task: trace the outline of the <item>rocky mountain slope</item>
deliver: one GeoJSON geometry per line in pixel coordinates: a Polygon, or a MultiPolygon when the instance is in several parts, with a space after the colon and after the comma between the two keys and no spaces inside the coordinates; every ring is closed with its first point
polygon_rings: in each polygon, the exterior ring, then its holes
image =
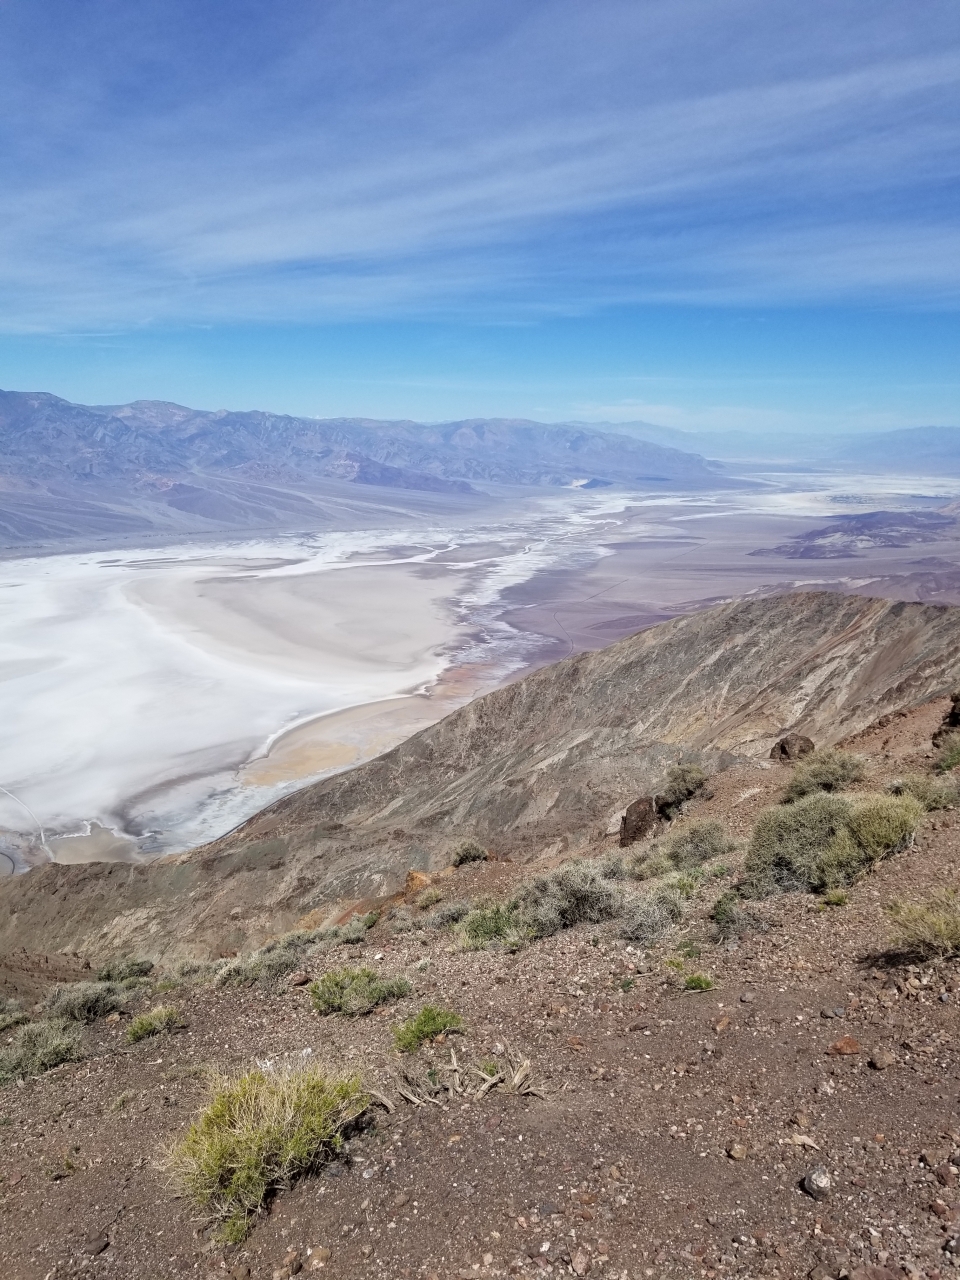
{"type": "MultiPolygon", "coordinates": [[[[717,821],[741,845],[688,880],[682,916],[660,940],[643,944],[623,938],[619,920],[579,923],[515,950],[468,947],[435,918],[460,900],[505,900],[534,869],[501,860],[444,868],[396,897],[371,929],[241,983],[162,966],[123,990],[120,1009],[76,1027],[78,1057],[21,1083],[0,1084],[0,1271],[13,1280],[167,1277],[171,1280],[278,1280],[323,1274],[331,1280],[529,1280],[571,1276],[602,1280],[945,1280],[960,1258],[960,960],[905,952],[885,910],[893,901],[922,901],[956,882],[960,832],[956,804],[927,814],[915,841],[840,894],[784,893],[753,904],[734,930],[719,930],[716,910],[739,873],[743,843],[767,805],[778,806],[793,768],[753,756],[722,770],[671,830],[717,821]],[[243,1239],[229,1244],[171,1173],[166,1156],[227,1076],[270,1079],[320,1061],[328,1072],[357,1071],[372,1100],[365,1119],[314,1173],[278,1187],[243,1239]],[[361,965],[408,985],[396,1000],[365,1016],[321,1015],[306,983],[342,972],[361,965]],[[401,1053],[393,1033],[427,1005],[462,1018],[462,1028],[401,1053]],[[136,1020],[160,1004],[173,1012],[166,1031],[135,1041],[136,1020]]],[[[883,718],[843,744],[865,762],[860,790],[883,791],[897,776],[922,774],[934,785],[932,741],[951,703],[941,698],[883,718]]],[[[896,692],[906,636],[931,638],[931,611],[907,611],[899,646],[874,649],[875,666],[848,664],[848,701],[836,649],[807,724],[820,723],[830,699],[851,724],[858,687],[875,710],[919,691],[919,684],[896,692]]],[[[77,957],[47,967],[36,954],[17,953],[7,975],[38,1018],[50,983],[94,976],[77,957]]],[[[878,605],[860,636],[892,641],[900,620],[878,605]]],[[[604,859],[617,851],[615,835],[589,848],[604,859]]],[[[128,956],[150,944],[146,934],[124,940],[128,956]]],[[[922,644],[914,652],[925,681],[933,674],[922,644]]],[[[535,869],[550,868],[563,856],[546,852],[535,869]]],[[[0,1031],[0,1055],[18,1034],[0,1031]]],[[[234,882],[249,873],[220,864],[234,882]]]]}
{"type": "Polygon", "coordinates": [[[789,730],[803,731],[819,743],[834,743],[884,717],[948,692],[960,677],[960,610],[814,592],[738,601],[659,625],[598,652],[580,654],[478,699],[373,761],[296,792],[210,846],[150,865],[51,866],[0,883],[0,952],[47,939],[49,947],[99,955],[134,944],[152,957],[223,954],[251,947],[305,917],[317,922],[398,892],[410,868],[429,871],[447,863],[454,845],[471,836],[520,863],[548,853],[594,849],[633,799],[657,789],[671,763],[694,762],[713,772],[743,762],[763,763],[777,737],[789,730]]]}
{"type": "Polygon", "coordinates": [[[625,485],[693,490],[722,487],[728,482],[699,455],[588,428],[556,426],[521,420],[478,419],[429,426],[412,422],[359,419],[310,419],[260,412],[199,411],[164,402],[142,401],[120,406],[83,406],[43,393],[0,392],[0,532],[8,543],[70,528],[71,513],[76,530],[131,532],[168,525],[185,529],[239,528],[315,520],[317,487],[340,484],[453,495],[473,493],[474,482],[501,485],[625,485]]]}

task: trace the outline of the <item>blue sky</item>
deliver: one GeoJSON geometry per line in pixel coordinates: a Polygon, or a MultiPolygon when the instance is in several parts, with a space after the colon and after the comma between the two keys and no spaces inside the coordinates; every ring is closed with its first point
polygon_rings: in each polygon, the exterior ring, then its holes
{"type": "Polygon", "coordinates": [[[104,403],[149,395],[210,407],[264,407],[301,413],[436,418],[493,414],[597,420],[643,418],[675,426],[821,430],[960,422],[960,9],[955,0],[790,0],[525,0],[349,0],[207,3],[202,0],[0,0],[0,385],[104,403]]]}

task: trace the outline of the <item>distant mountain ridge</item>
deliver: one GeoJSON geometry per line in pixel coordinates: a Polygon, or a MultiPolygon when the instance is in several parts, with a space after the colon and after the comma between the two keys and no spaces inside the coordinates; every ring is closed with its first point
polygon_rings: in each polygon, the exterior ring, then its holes
{"type": "Polygon", "coordinates": [[[476,484],[539,486],[660,485],[687,490],[716,489],[729,483],[700,455],[581,426],[558,426],[517,419],[473,419],[432,425],[358,418],[310,419],[259,411],[202,411],[162,401],[138,401],[123,405],[89,406],[71,403],[50,394],[0,391],[0,488],[3,492],[0,538],[8,542],[30,540],[69,514],[71,502],[78,515],[77,530],[93,530],[113,517],[131,531],[156,524],[156,507],[181,513],[199,529],[269,523],[269,508],[288,505],[281,494],[305,490],[305,506],[317,485],[346,484],[452,495],[472,493],[476,484]]]}

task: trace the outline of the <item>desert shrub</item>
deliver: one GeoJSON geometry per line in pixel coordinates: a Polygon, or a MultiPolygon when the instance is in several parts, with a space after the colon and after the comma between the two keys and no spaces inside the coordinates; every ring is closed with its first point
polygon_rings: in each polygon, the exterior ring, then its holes
{"type": "Polygon", "coordinates": [[[19,1026],[9,1045],[0,1050],[0,1084],[40,1074],[66,1062],[78,1060],[82,1056],[80,1032],[77,1022],[55,1017],[19,1026]]]}
{"type": "Polygon", "coordinates": [[[135,1017],[130,1024],[127,1031],[127,1038],[130,1043],[136,1043],[143,1039],[172,1030],[178,1025],[179,1015],[177,1008],[170,1005],[159,1005],[135,1017]]]}
{"type": "Polygon", "coordinates": [[[404,906],[398,906],[392,910],[388,918],[389,931],[393,934],[401,934],[410,932],[417,926],[410,909],[404,906]]]}
{"type": "Polygon", "coordinates": [[[672,873],[675,868],[673,863],[662,850],[661,846],[655,844],[649,852],[630,861],[627,865],[631,877],[637,880],[644,880],[657,878],[672,873]]]}
{"type": "Polygon", "coordinates": [[[473,909],[473,903],[469,898],[442,903],[429,916],[425,922],[429,927],[439,929],[448,927],[464,919],[473,909]]]}
{"type": "Polygon", "coordinates": [[[784,801],[790,802],[818,792],[839,792],[852,783],[861,780],[865,775],[864,763],[857,757],[847,752],[826,748],[812,752],[794,767],[792,775],[784,790],[784,801]]]}
{"type": "Polygon", "coordinates": [[[452,855],[452,864],[458,867],[473,862],[486,860],[489,852],[475,841],[468,840],[463,842],[456,847],[452,855]]]}
{"type": "Polygon", "coordinates": [[[704,973],[696,972],[686,976],[684,980],[684,989],[688,991],[700,992],[712,990],[715,985],[714,980],[704,973]]]}
{"type": "Polygon", "coordinates": [[[670,768],[663,786],[655,798],[658,813],[670,820],[677,814],[684,803],[700,792],[707,782],[707,774],[699,766],[691,764],[680,764],[670,768]]]}
{"type": "Polygon", "coordinates": [[[716,899],[711,910],[711,919],[716,928],[718,936],[722,939],[732,938],[737,936],[747,928],[749,919],[739,894],[734,891],[727,891],[716,899]]]}
{"type": "Polygon", "coordinates": [[[213,961],[207,961],[192,959],[184,959],[174,964],[172,970],[173,976],[176,981],[183,981],[202,982],[215,979],[220,972],[231,964],[230,960],[220,959],[213,961]]]}
{"type": "Polygon", "coordinates": [[[23,1011],[19,1002],[15,1000],[0,999],[0,1033],[29,1021],[29,1016],[23,1011]]]}
{"type": "Polygon", "coordinates": [[[633,873],[631,864],[622,856],[615,854],[609,854],[600,859],[596,864],[598,872],[604,879],[617,881],[631,878],[633,873]]]}
{"type": "Polygon", "coordinates": [[[471,949],[478,949],[499,941],[508,947],[519,947],[526,938],[526,929],[514,902],[490,902],[477,904],[462,920],[459,932],[464,945],[471,949]]]}
{"type": "Polygon", "coordinates": [[[105,982],[123,983],[133,979],[143,979],[152,972],[154,965],[152,961],[126,958],[115,959],[99,969],[96,976],[98,981],[105,982]]]}
{"type": "Polygon", "coordinates": [[[643,946],[651,946],[682,918],[684,908],[682,899],[673,891],[663,889],[657,892],[632,899],[628,902],[620,926],[620,937],[636,942],[643,946]]]}
{"type": "Polygon", "coordinates": [[[463,1019],[456,1013],[433,1006],[426,1006],[416,1015],[408,1019],[393,1031],[396,1047],[402,1052],[414,1052],[424,1043],[450,1031],[460,1031],[463,1026],[463,1019]]]}
{"type": "Polygon", "coordinates": [[[237,1076],[217,1079],[209,1103],[170,1152],[170,1168],[179,1184],[201,1209],[218,1218],[223,1239],[240,1244],[271,1193],[314,1169],[342,1147],[344,1132],[366,1109],[370,1102],[357,1076],[330,1076],[317,1066],[309,1065],[283,1071],[251,1070],[237,1076]]]}
{"type": "Polygon", "coordinates": [[[714,858],[727,855],[734,851],[736,844],[731,840],[722,824],[716,821],[706,821],[691,824],[670,837],[664,844],[664,854],[675,867],[682,869],[697,867],[714,858]]]}
{"type": "Polygon", "coordinates": [[[624,905],[624,895],[620,886],[604,877],[596,866],[588,862],[577,861],[566,864],[547,874],[536,877],[522,886],[517,898],[518,910],[525,928],[533,937],[544,937],[580,923],[598,923],[620,916],[624,905]]]}
{"type": "Polygon", "coordinates": [[[399,999],[410,992],[410,983],[401,978],[388,979],[382,978],[371,968],[343,968],[332,969],[310,986],[309,993],[315,1009],[323,1015],[338,1013],[348,1016],[359,1016],[370,1012],[378,1006],[399,999]]]}
{"type": "Polygon", "coordinates": [[[853,803],[843,798],[820,792],[808,796],[790,805],[766,810],[756,823],[744,864],[745,878],[743,889],[754,897],[780,891],[821,891],[851,884],[878,861],[899,851],[910,842],[923,811],[919,802],[911,796],[866,795],[853,803]]]}
{"type": "Polygon", "coordinates": [[[934,767],[939,772],[943,773],[951,771],[960,765],[960,732],[952,732],[940,739],[938,752],[934,767]]]}
{"type": "Polygon", "coordinates": [[[415,905],[422,910],[426,910],[436,905],[441,901],[443,896],[440,890],[434,886],[429,886],[418,895],[415,901],[415,905]]]}
{"type": "Polygon", "coordinates": [[[927,811],[942,809],[952,805],[960,804],[960,791],[955,780],[940,781],[925,774],[910,774],[891,783],[888,789],[892,795],[913,795],[927,811]]]}
{"type": "Polygon", "coordinates": [[[960,954],[960,897],[955,890],[941,890],[922,902],[895,902],[888,905],[887,912],[894,928],[896,940],[903,950],[923,959],[942,958],[960,954]]]}
{"type": "Polygon", "coordinates": [[[79,1022],[88,1023],[119,1009],[123,1002],[123,993],[117,984],[110,982],[80,982],[68,984],[57,984],[48,995],[44,1005],[45,1011],[55,1018],[64,1018],[79,1022]]]}
{"type": "Polygon", "coordinates": [[[827,889],[823,895],[822,903],[825,907],[838,908],[847,905],[849,899],[849,895],[845,890],[839,889],[827,889]]]}

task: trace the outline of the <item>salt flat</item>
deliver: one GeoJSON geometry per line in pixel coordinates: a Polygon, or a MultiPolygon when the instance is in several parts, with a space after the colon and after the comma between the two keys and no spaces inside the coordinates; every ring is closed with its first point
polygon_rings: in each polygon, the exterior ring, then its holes
{"type": "MultiPolygon", "coordinates": [[[[917,547],[852,565],[837,561],[815,566],[751,558],[749,553],[848,510],[861,510],[870,485],[847,477],[774,478],[760,491],[688,497],[634,493],[553,493],[494,503],[465,523],[405,520],[397,528],[283,535],[159,548],[49,556],[0,562],[0,690],[4,729],[0,745],[0,840],[4,868],[53,857],[65,861],[110,858],[137,860],[183,849],[220,834],[287,789],[378,753],[517,671],[577,649],[598,647],[648,623],[720,596],[799,582],[838,582],[853,567],[862,573],[850,586],[917,556],[917,547]]],[[[911,482],[913,502],[955,496],[944,484],[911,482]]],[[[877,506],[901,501],[888,480],[875,482],[877,506]]]]}

